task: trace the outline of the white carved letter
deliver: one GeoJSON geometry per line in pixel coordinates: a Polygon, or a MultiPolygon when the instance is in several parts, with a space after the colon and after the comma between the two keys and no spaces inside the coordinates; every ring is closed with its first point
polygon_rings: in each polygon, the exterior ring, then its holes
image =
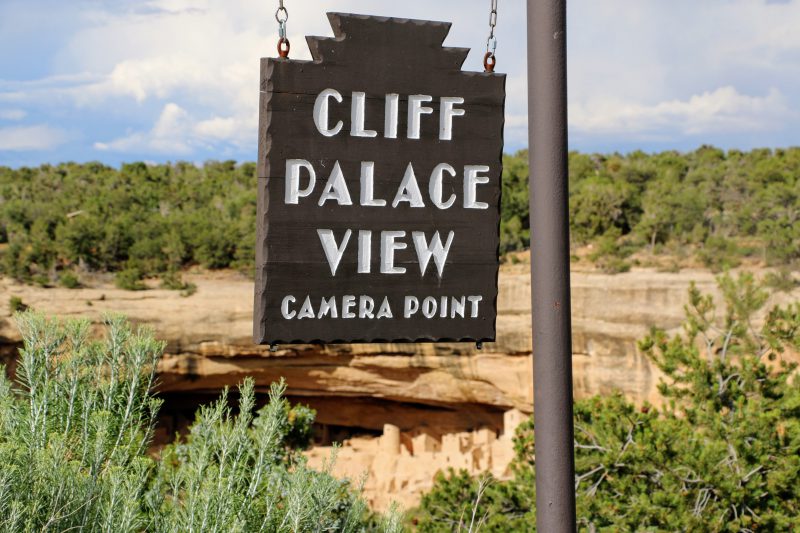
{"type": "Polygon", "coordinates": [[[470,318],[477,318],[479,313],[478,312],[478,304],[482,301],[483,297],[481,296],[468,296],[467,299],[471,304],[471,309],[470,318]]]}
{"type": "Polygon", "coordinates": [[[296,315],[296,311],[290,309],[289,307],[290,303],[295,303],[296,301],[295,297],[291,295],[288,295],[283,298],[281,306],[281,312],[284,319],[292,319],[296,315]]]}
{"type": "Polygon", "coordinates": [[[437,301],[435,297],[429,296],[424,299],[422,305],[422,312],[425,317],[429,319],[436,315],[437,307],[437,301]]]}
{"type": "Polygon", "coordinates": [[[371,269],[371,241],[372,231],[368,230],[359,230],[358,241],[358,273],[370,273],[371,269]]]}
{"type": "Polygon", "coordinates": [[[479,175],[479,173],[485,173],[489,172],[489,166],[481,165],[466,165],[464,168],[464,208],[475,209],[488,209],[488,204],[485,202],[478,202],[476,189],[478,184],[485,184],[489,182],[489,177],[479,175]]]}
{"type": "Polygon", "coordinates": [[[395,93],[386,94],[385,112],[384,135],[385,138],[397,138],[398,121],[399,111],[399,94],[395,93]]]}
{"type": "Polygon", "coordinates": [[[384,297],[380,307],[376,316],[377,319],[386,318],[393,318],[393,314],[388,300],[388,297],[384,297]]]}
{"type": "Polygon", "coordinates": [[[374,315],[373,310],[374,312],[375,302],[370,296],[362,295],[359,298],[359,308],[358,317],[362,319],[366,318],[373,319],[374,315]]]}
{"type": "Polygon", "coordinates": [[[456,175],[455,169],[450,165],[446,163],[441,163],[435,167],[431,174],[429,185],[429,195],[433,204],[440,209],[448,209],[455,203],[456,199],[455,194],[452,194],[446,202],[442,202],[443,184],[443,175],[446,170],[452,177],[456,175]]]}
{"type": "Polygon", "coordinates": [[[307,160],[299,159],[287,159],[285,175],[286,179],[285,190],[285,204],[299,204],[299,197],[305,197],[310,195],[316,183],[316,178],[314,168],[307,160]],[[300,172],[301,168],[307,169],[309,173],[309,185],[304,189],[300,189],[300,172]]]}
{"type": "Polygon", "coordinates": [[[419,310],[419,301],[417,297],[411,296],[406,296],[404,302],[404,318],[409,318],[419,310]]]}
{"type": "Polygon", "coordinates": [[[406,170],[405,174],[392,203],[392,207],[396,208],[401,201],[408,202],[411,208],[424,208],[424,203],[413,168],[412,163],[409,163],[406,170]]]}
{"type": "Polygon", "coordinates": [[[405,237],[406,231],[381,231],[381,273],[386,274],[403,274],[407,271],[405,267],[396,267],[394,264],[394,255],[396,250],[402,250],[407,248],[407,244],[403,242],[398,242],[394,239],[405,237]]]}
{"type": "Polygon", "coordinates": [[[337,122],[333,129],[328,128],[329,105],[329,97],[333,97],[337,102],[341,103],[343,99],[340,93],[334,89],[327,88],[318,95],[315,101],[313,113],[314,122],[319,132],[326,137],[331,137],[339,133],[343,126],[342,121],[337,122]]]}
{"type": "Polygon", "coordinates": [[[365,130],[365,108],[366,96],[364,92],[352,92],[351,117],[351,135],[358,137],[377,137],[377,132],[373,130],[365,130]]]}
{"type": "Polygon", "coordinates": [[[421,275],[424,275],[431,257],[433,257],[440,278],[442,277],[443,271],[449,250],[454,238],[454,231],[450,231],[445,245],[443,246],[440,238],[439,231],[435,232],[431,240],[430,245],[426,242],[426,238],[424,232],[418,231],[412,231],[412,237],[416,250],[421,271],[421,275]]]}
{"type": "Polygon", "coordinates": [[[452,120],[454,116],[465,116],[465,109],[454,108],[454,104],[464,104],[464,98],[460,97],[442,97],[440,100],[440,129],[439,138],[442,140],[452,140],[452,120]]]}
{"type": "Polygon", "coordinates": [[[322,297],[318,311],[317,318],[320,319],[330,314],[331,318],[338,318],[338,314],[335,296],[332,296],[328,298],[322,297]]]}
{"type": "Polygon", "coordinates": [[[451,311],[450,318],[454,318],[458,315],[460,318],[464,318],[465,314],[464,314],[466,302],[466,297],[461,295],[460,299],[455,297],[451,297],[451,311]]]}
{"type": "Polygon", "coordinates": [[[347,319],[355,318],[356,314],[352,311],[356,304],[356,297],[353,295],[345,295],[342,299],[342,318],[347,319]]]}
{"type": "Polygon", "coordinates": [[[421,105],[423,103],[432,101],[432,97],[428,95],[409,95],[408,100],[408,114],[407,137],[410,139],[420,139],[420,118],[422,114],[433,114],[433,108],[421,105]]]}
{"type": "Polygon", "coordinates": [[[323,206],[326,201],[330,200],[334,200],[340,205],[353,205],[350,196],[339,162],[336,161],[330,175],[328,180],[318,201],[318,206],[323,206]]]}
{"type": "Polygon", "coordinates": [[[298,321],[299,320],[307,318],[315,318],[315,316],[311,302],[310,296],[307,296],[297,316],[298,321]]]}
{"type": "Polygon", "coordinates": [[[442,318],[446,318],[447,316],[447,311],[448,297],[446,296],[441,296],[440,300],[439,313],[439,317],[442,318]]]}
{"type": "Polygon", "coordinates": [[[386,199],[374,199],[374,169],[375,163],[371,161],[364,161],[361,163],[360,186],[360,205],[365,206],[374,206],[378,207],[386,205],[386,199]]]}
{"type": "Polygon", "coordinates": [[[349,228],[345,233],[341,245],[337,246],[332,229],[318,229],[317,231],[332,274],[334,277],[352,232],[349,228]]]}

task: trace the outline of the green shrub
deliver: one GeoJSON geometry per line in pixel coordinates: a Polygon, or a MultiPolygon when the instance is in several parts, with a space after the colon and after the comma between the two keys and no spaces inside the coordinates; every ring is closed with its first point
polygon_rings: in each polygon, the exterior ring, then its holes
{"type": "Polygon", "coordinates": [[[621,257],[611,256],[601,256],[596,260],[596,264],[604,274],[617,274],[630,271],[632,264],[621,257]]]}
{"type": "Polygon", "coordinates": [[[742,252],[734,241],[720,237],[709,237],[698,252],[697,255],[703,264],[713,272],[718,272],[735,268],[741,264],[740,256],[742,252]]]}
{"type": "Polygon", "coordinates": [[[144,290],[147,288],[143,281],[143,276],[142,271],[135,267],[130,267],[116,273],[115,278],[115,285],[120,289],[133,291],[144,290]]]}
{"type": "Polygon", "coordinates": [[[181,296],[186,297],[188,297],[194,295],[197,291],[197,285],[193,283],[189,282],[185,284],[184,289],[180,292],[181,296]]]}
{"type": "Polygon", "coordinates": [[[776,271],[768,272],[764,278],[764,285],[776,291],[785,292],[789,292],[800,286],[800,281],[796,278],[791,270],[787,268],[781,268],[776,271]]]}
{"type": "Polygon", "coordinates": [[[621,235],[623,231],[629,231],[632,225],[631,217],[638,216],[628,208],[636,189],[621,179],[613,179],[609,177],[589,176],[575,184],[574,190],[570,192],[569,205],[570,221],[572,229],[572,238],[577,242],[581,243],[590,241],[598,236],[614,231],[621,235]]]}
{"type": "Polygon", "coordinates": [[[65,271],[60,274],[59,279],[59,284],[63,287],[70,289],[75,289],[81,287],[80,281],[77,275],[70,271],[65,271]]]}
{"type": "Polygon", "coordinates": [[[609,274],[615,274],[630,271],[631,265],[626,259],[630,254],[629,248],[621,244],[620,230],[615,227],[594,242],[595,250],[590,254],[589,259],[603,272],[609,274]]]}
{"type": "Polygon", "coordinates": [[[795,264],[800,260],[800,224],[797,219],[797,210],[800,203],[800,180],[797,173],[790,179],[783,179],[783,173],[778,173],[777,178],[758,191],[756,205],[760,208],[754,220],[758,220],[756,233],[763,239],[766,259],[770,265],[795,264]]]}
{"type": "Polygon", "coordinates": [[[244,531],[360,531],[371,522],[380,531],[401,531],[396,515],[375,519],[348,482],[335,479],[327,468],[320,472],[309,469],[298,449],[308,444],[314,412],[302,406],[291,407],[282,396],[285,384],[272,384],[267,404],[256,412],[254,382],[247,378],[240,388],[237,408],[230,407],[226,390],[217,401],[200,409],[187,437],[165,447],[157,458],[147,452],[161,400],[152,395],[156,366],[164,347],[147,329],[133,331],[122,317],[107,318],[105,340],[91,340],[89,321],[60,322],[29,311],[16,317],[24,339],[14,386],[0,373],[0,530],[5,531],[244,531]]]}
{"type": "Polygon", "coordinates": [[[420,506],[410,515],[409,519],[421,533],[480,532],[504,533],[512,531],[532,531],[535,527],[535,491],[525,489],[519,485],[495,481],[490,475],[474,479],[464,470],[456,471],[451,468],[445,474],[441,472],[436,474],[433,490],[422,495],[420,506]]]}
{"type": "Polygon", "coordinates": [[[161,283],[159,287],[170,290],[179,290],[182,297],[188,297],[196,293],[198,287],[193,283],[184,281],[181,275],[173,270],[170,270],[161,275],[161,283]]]}
{"type": "Polygon", "coordinates": [[[43,274],[37,274],[32,277],[31,281],[38,286],[42,288],[46,288],[50,287],[50,278],[43,274]]]}
{"type": "Polygon", "coordinates": [[[501,253],[521,250],[529,246],[530,240],[529,207],[529,191],[528,187],[529,175],[527,150],[522,150],[513,155],[503,155],[503,171],[501,183],[501,199],[500,214],[501,218],[500,233],[500,247],[501,253]]]}
{"type": "Polygon", "coordinates": [[[9,308],[12,313],[20,312],[24,311],[28,309],[28,307],[19,296],[11,296],[9,300],[9,308]]]}
{"type": "Polygon", "coordinates": [[[186,289],[188,285],[182,278],[179,272],[172,271],[168,271],[161,275],[161,280],[160,287],[164,289],[173,290],[177,290],[181,291],[186,289]]]}
{"type": "Polygon", "coordinates": [[[675,259],[671,259],[665,264],[660,266],[658,269],[659,272],[670,273],[676,273],[680,272],[681,268],[680,262],[675,259]]]}
{"type": "MultiPolygon", "coordinates": [[[[726,275],[718,279],[725,305],[724,314],[716,319],[714,301],[691,286],[683,335],[670,336],[656,328],[640,344],[640,349],[664,376],[659,385],[664,407],[635,406],[619,394],[576,401],[574,412],[577,515],[579,530],[595,531],[797,531],[800,526],[800,384],[795,376],[796,364],[784,361],[783,354],[800,350],[800,303],[770,310],[761,329],[753,329],[753,315],[765,306],[767,295],[750,274],[734,279],[726,275]]],[[[535,441],[532,420],[519,427],[515,439],[514,480],[493,483],[478,502],[479,481],[461,472],[438,477],[432,491],[425,496],[414,516],[423,531],[449,531],[448,526],[460,522],[468,509],[477,508],[477,516],[485,516],[486,531],[534,531],[536,519],[531,509],[535,498],[535,441]]]]}

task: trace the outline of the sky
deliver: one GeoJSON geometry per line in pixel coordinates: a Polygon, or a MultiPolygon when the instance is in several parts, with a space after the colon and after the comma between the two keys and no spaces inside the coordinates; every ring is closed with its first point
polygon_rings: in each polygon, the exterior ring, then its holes
{"type": "MultiPolygon", "coordinates": [[[[224,160],[252,161],[256,158],[259,58],[274,55],[277,31],[274,15],[278,0],[0,0],[0,164],[15,167],[67,161],[101,161],[105,163],[224,160]]],[[[725,148],[782,147],[800,145],[800,0],[568,0],[569,148],[586,152],[690,150],[706,143],[725,148]]],[[[310,59],[304,35],[332,35],[325,13],[335,11],[448,21],[454,23],[444,45],[472,48],[463,69],[480,71],[487,38],[490,0],[285,0],[293,59],[310,59]]],[[[499,0],[497,71],[507,73],[505,152],[516,151],[527,146],[525,0],[499,0]]]]}

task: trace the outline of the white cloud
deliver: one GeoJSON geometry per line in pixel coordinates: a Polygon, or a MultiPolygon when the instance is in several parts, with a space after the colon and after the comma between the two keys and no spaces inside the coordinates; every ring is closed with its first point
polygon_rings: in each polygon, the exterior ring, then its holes
{"type": "MultiPolygon", "coordinates": [[[[234,147],[255,153],[258,106],[259,58],[273,55],[278,32],[274,20],[274,7],[245,0],[158,0],[121,12],[98,9],[86,15],[88,22],[57,55],[56,64],[65,69],[106,73],[79,86],[69,86],[61,94],[84,110],[99,110],[127,101],[147,108],[154,102],[169,101],[179,105],[185,114],[183,127],[168,138],[158,132],[168,107],[163,108],[156,124],[149,131],[135,131],[110,141],[94,142],[95,149],[125,152],[180,149],[179,155],[186,155],[197,149],[234,147]]],[[[293,44],[292,58],[310,59],[304,35],[333,34],[324,12],[338,10],[360,12],[386,11],[386,6],[375,7],[373,0],[318,0],[290,7],[289,38],[293,44]]],[[[446,0],[424,13],[420,10],[425,4],[417,4],[417,16],[427,15],[432,18],[453,19],[453,6],[461,4],[455,0],[446,0]]],[[[392,6],[395,15],[403,15],[404,8],[392,6]]],[[[462,34],[468,34],[468,25],[462,24],[462,34]]]]}
{"type": "Polygon", "coordinates": [[[216,117],[214,118],[198,122],[195,127],[194,130],[198,135],[205,138],[222,140],[234,138],[241,126],[235,118],[231,117],[221,118],[223,117],[216,117]]]}
{"type": "Polygon", "coordinates": [[[153,152],[163,154],[185,155],[192,152],[191,143],[186,138],[186,133],[190,126],[190,121],[187,112],[175,103],[170,102],[164,106],[153,128],[148,132],[138,132],[107,142],[98,142],[94,144],[95,149],[103,151],[126,152],[140,153],[145,152],[153,152]]]}
{"type": "Polygon", "coordinates": [[[52,149],[66,142],[67,136],[63,130],[49,126],[45,124],[40,125],[18,126],[0,128],[0,151],[43,151],[52,149]]]}
{"type": "Polygon", "coordinates": [[[154,126],[147,132],[134,132],[108,142],[94,142],[95,150],[131,153],[143,153],[152,152],[167,155],[171,154],[184,156],[192,153],[199,148],[212,149],[214,142],[223,141],[239,146],[252,144],[253,126],[248,122],[254,122],[256,118],[218,117],[199,121],[176,103],[170,102],[164,106],[154,126]]]}
{"type": "Polygon", "coordinates": [[[25,118],[27,114],[24,110],[20,109],[0,109],[0,120],[4,120],[15,121],[21,120],[25,118]]]}
{"type": "Polygon", "coordinates": [[[741,94],[733,87],[727,86],[682,100],[673,99],[651,105],[615,100],[593,101],[575,104],[570,109],[570,126],[582,133],[605,134],[611,133],[650,134],[657,132],[667,134],[676,132],[685,135],[746,132],[765,129],[778,123],[790,112],[780,91],[772,88],[766,96],[760,97],[741,94]]]}
{"type": "MultiPolygon", "coordinates": [[[[735,132],[783,132],[783,137],[796,144],[800,119],[791,109],[800,109],[800,31],[800,1],[768,3],[763,0],[602,0],[575,0],[569,4],[569,82],[570,126],[581,138],[581,149],[593,140],[602,140],[605,146],[657,137],[674,141],[688,135],[704,135],[702,142],[721,143],[735,132]]],[[[86,133],[97,149],[126,153],[176,155],[202,158],[230,151],[236,158],[255,156],[259,57],[274,55],[277,32],[273,16],[276,4],[246,0],[121,0],[114,2],[78,2],[71,35],[53,48],[50,73],[35,81],[0,81],[0,105],[37,114],[54,109],[80,127],[112,118],[122,127],[104,140],[86,133]]],[[[288,27],[293,59],[309,59],[304,35],[332,34],[324,11],[345,11],[453,21],[453,29],[445,45],[473,47],[464,68],[478,70],[487,31],[488,3],[454,0],[391,2],[387,0],[310,0],[290,3],[288,27]]],[[[508,151],[527,145],[527,106],[525,46],[525,3],[521,0],[503,0],[498,19],[498,69],[508,72],[505,139],[508,151]]],[[[31,20],[53,15],[43,11],[31,20]]]]}

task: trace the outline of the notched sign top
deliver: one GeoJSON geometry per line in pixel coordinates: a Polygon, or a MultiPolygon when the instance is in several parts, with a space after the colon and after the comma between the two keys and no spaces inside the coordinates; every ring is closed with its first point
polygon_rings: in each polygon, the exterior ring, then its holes
{"type": "Polygon", "coordinates": [[[505,75],[460,71],[469,49],[442,47],[450,27],[449,23],[329,13],[334,37],[307,37],[313,61],[262,58],[258,170],[258,229],[254,325],[254,340],[259,343],[495,340],[500,192],[505,75]]]}

